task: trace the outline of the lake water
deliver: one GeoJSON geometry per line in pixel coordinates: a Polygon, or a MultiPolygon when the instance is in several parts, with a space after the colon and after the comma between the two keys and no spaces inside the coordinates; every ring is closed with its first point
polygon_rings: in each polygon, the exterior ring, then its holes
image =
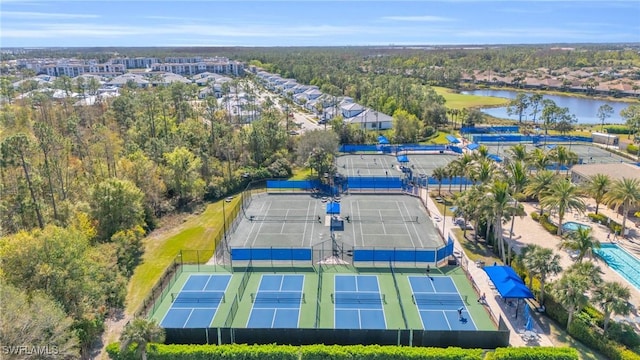
{"type": "MultiPolygon", "coordinates": [[[[608,101],[598,99],[582,98],[570,96],[552,95],[543,95],[543,98],[553,100],[559,107],[567,107],[570,113],[576,116],[579,124],[600,124],[601,122],[597,115],[598,108],[604,104],[608,104],[614,109],[614,113],[604,122],[608,123],[621,124],[625,122],[620,115],[620,111],[628,107],[631,103],[608,101]]],[[[489,96],[513,99],[517,96],[517,92],[508,90],[474,90],[472,91],[464,91],[461,93],[483,96],[489,96]]],[[[518,120],[518,115],[508,115],[505,107],[492,108],[482,109],[483,112],[492,116],[499,118],[518,120]]],[[[533,120],[532,114],[523,114],[523,120],[533,120]]],[[[536,120],[540,118],[541,112],[540,110],[536,116],[536,120]]],[[[531,113],[531,108],[526,111],[531,113]]]]}

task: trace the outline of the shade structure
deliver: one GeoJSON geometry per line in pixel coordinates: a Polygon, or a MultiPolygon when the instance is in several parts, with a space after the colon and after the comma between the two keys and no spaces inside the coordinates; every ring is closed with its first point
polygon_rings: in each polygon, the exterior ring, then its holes
{"type": "Polygon", "coordinates": [[[328,202],[326,205],[326,214],[340,214],[340,203],[336,202],[328,202]]]}
{"type": "Polygon", "coordinates": [[[519,299],[534,298],[533,293],[528,288],[523,281],[510,266],[505,266],[496,265],[492,266],[487,266],[483,268],[495,286],[497,290],[503,298],[517,298],[519,299]]]}
{"type": "Polygon", "coordinates": [[[451,135],[445,135],[446,138],[450,143],[455,144],[460,143],[460,142],[455,136],[451,135]]]}
{"type": "Polygon", "coordinates": [[[499,163],[503,161],[503,159],[497,155],[493,154],[490,154],[486,157],[492,160],[494,160],[494,161],[499,163]]]}
{"type": "Polygon", "coordinates": [[[408,156],[406,155],[398,155],[397,157],[397,161],[401,163],[405,163],[409,162],[408,156]]]}
{"type": "Polygon", "coordinates": [[[390,144],[389,140],[384,136],[380,135],[379,137],[378,135],[378,143],[381,144],[390,144]]]}
{"type": "Polygon", "coordinates": [[[475,150],[479,148],[480,146],[479,144],[475,143],[470,143],[472,144],[467,145],[467,149],[471,150],[475,150]]]}

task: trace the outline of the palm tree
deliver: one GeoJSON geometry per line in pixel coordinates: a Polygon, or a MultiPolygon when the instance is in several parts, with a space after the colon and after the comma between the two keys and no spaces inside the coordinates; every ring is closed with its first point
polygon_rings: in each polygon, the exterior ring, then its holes
{"type": "Polygon", "coordinates": [[[153,342],[158,343],[163,342],[165,338],[164,329],[158,325],[155,320],[147,320],[143,318],[135,318],[125,326],[120,338],[121,345],[121,349],[128,349],[131,344],[135,344],[136,348],[136,355],[141,357],[144,360],[146,360],[146,345],[153,342]]]}
{"type": "Polygon", "coordinates": [[[613,182],[610,191],[605,195],[604,200],[607,205],[614,205],[616,212],[622,206],[623,217],[621,233],[623,236],[625,233],[626,222],[628,215],[628,211],[633,208],[637,207],[640,203],[640,180],[624,178],[623,179],[617,180],[613,182]]]}
{"type": "Polygon", "coordinates": [[[589,280],[582,276],[572,273],[566,273],[553,285],[552,290],[555,300],[559,302],[568,312],[567,329],[573,320],[573,315],[578,312],[587,304],[588,300],[587,296],[585,294],[589,288],[589,280]]]}
{"type": "Polygon", "coordinates": [[[534,272],[529,268],[534,264],[530,260],[533,253],[537,251],[542,247],[536,244],[528,244],[522,248],[518,257],[521,263],[524,267],[527,273],[528,285],[529,288],[532,288],[533,282],[534,272]]]}
{"type": "MultiPolygon", "coordinates": [[[[447,170],[449,175],[449,178],[452,179],[456,177],[461,177],[463,174],[464,170],[463,165],[459,160],[460,159],[455,159],[457,160],[452,161],[446,165],[447,170]]],[[[451,192],[451,185],[452,181],[450,181],[449,191],[451,192]]],[[[462,182],[460,182],[460,192],[462,189],[462,182]]]]}
{"type": "MultiPolygon", "coordinates": [[[[460,162],[461,172],[461,176],[462,176],[467,179],[470,179],[472,170],[471,164],[473,163],[473,158],[470,154],[466,153],[459,157],[456,161],[460,162]]],[[[467,184],[465,181],[465,191],[467,187],[467,184]]],[[[460,189],[462,192],[462,182],[461,185],[460,189]]]]}
{"type": "Polygon", "coordinates": [[[602,272],[601,268],[590,261],[583,262],[579,262],[575,263],[566,270],[567,273],[574,274],[584,277],[589,279],[590,286],[596,286],[602,283],[602,272]]]}
{"type": "Polygon", "coordinates": [[[541,207],[545,207],[556,210],[558,215],[558,226],[557,235],[562,235],[562,228],[564,216],[568,211],[575,210],[580,212],[584,212],[586,208],[584,201],[580,197],[579,188],[568,180],[561,179],[554,182],[549,188],[549,192],[540,202],[541,207]]]}
{"type": "Polygon", "coordinates": [[[441,193],[441,188],[443,179],[447,177],[447,171],[445,167],[441,166],[436,168],[432,171],[432,177],[436,179],[438,182],[438,194],[440,197],[441,193]]]}
{"type": "Polygon", "coordinates": [[[524,264],[530,275],[537,276],[540,282],[540,297],[539,301],[541,305],[544,305],[545,286],[549,277],[559,274],[562,270],[560,263],[560,255],[554,253],[552,249],[540,247],[539,246],[524,258],[524,264]]]}
{"type": "Polygon", "coordinates": [[[496,164],[491,160],[487,158],[480,158],[473,163],[469,171],[473,180],[478,182],[482,184],[486,184],[495,176],[496,164]]]}
{"type": "Polygon", "coordinates": [[[510,156],[511,160],[516,161],[525,161],[527,157],[526,146],[523,144],[518,144],[509,148],[508,148],[507,152],[510,156]]]}
{"type": "Polygon", "coordinates": [[[599,206],[604,200],[606,194],[609,190],[611,183],[611,179],[608,175],[604,174],[597,174],[589,178],[585,192],[590,196],[596,201],[596,206],[595,213],[598,214],[599,206]]]}
{"type": "Polygon", "coordinates": [[[578,253],[576,261],[581,262],[585,256],[593,259],[593,248],[600,248],[601,245],[599,241],[593,237],[590,228],[580,227],[576,231],[569,234],[569,236],[563,239],[559,246],[560,249],[567,249],[579,252],[578,253]]]}
{"type": "Polygon", "coordinates": [[[511,243],[513,235],[513,231],[515,220],[515,215],[523,216],[526,215],[522,206],[518,203],[518,199],[522,196],[524,189],[528,182],[528,179],[524,163],[520,160],[510,163],[507,167],[507,179],[510,185],[511,191],[515,200],[513,208],[516,212],[511,216],[511,225],[509,233],[508,259],[510,262],[511,256],[511,243]]]}
{"type": "Polygon", "coordinates": [[[509,184],[504,181],[498,180],[493,182],[492,186],[489,188],[489,192],[486,194],[486,198],[490,205],[491,209],[491,215],[493,219],[494,238],[497,243],[498,249],[502,258],[503,263],[506,263],[506,254],[504,246],[503,231],[502,225],[504,218],[515,212],[512,208],[513,204],[512,198],[509,191],[509,184]]]}
{"type": "MultiPolygon", "coordinates": [[[[535,175],[531,179],[530,177],[528,184],[524,187],[523,193],[527,196],[535,196],[540,204],[540,201],[548,194],[550,186],[554,182],[555,178],[555,174],[548,170],[544,170],[540,171],[537,171],[535,175]]],[[[542,215],[543,211],[542,205],[540,205],[540,215],[542,215]]]]}
{"type": "Polygon", "coordinates": [[[612,314],[627,315],[631,312],[631,306],[629,302],[630,295],[630,289],[617,282],[605,282],[597,287],[594,292],[593,301],[599,305],[603,311],[604,319],[604,332],[606,333],[610,319],[612,314]]]}
{"type": "Polygon", "coordinates": [[[551,159],[548,153],[542,150],[543,149],[535,148],[529,155],[529,162],[535,169],[539,171],[544,170],[551,164],[551,159]]]}
{"type": "Polygon", "coordinates": [[[550,152],[549,156],[558,163],[557,172],[559,172],[560,168],[565,165],[567,166],[572,165],[578,162],[579,157],[576,153],[569,150],[563,146],[558,146],[550,152]]]}

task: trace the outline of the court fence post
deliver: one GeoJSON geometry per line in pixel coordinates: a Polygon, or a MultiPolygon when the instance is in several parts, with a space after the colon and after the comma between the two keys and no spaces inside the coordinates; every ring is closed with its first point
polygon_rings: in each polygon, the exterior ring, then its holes
{"type": "Polygon", "coordinates": [[[409,331],[409,346],[412,347],[413,345],[413,329],[409,329],[410,333],[409,331]]]}

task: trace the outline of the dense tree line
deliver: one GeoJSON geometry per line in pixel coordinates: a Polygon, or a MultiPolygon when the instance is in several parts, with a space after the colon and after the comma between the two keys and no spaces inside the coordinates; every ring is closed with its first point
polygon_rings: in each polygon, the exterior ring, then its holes
{"type": "MultiPolygon", "coordinates": [[[[269,102],[260,109],[260,117],[248,125],[229,113],[226,105],[236,90],[253,91],[254,86],[244,79],[235,79],[221,103],[212,100],[196,101],[194,87],[182,84],[149,89],[123,88],[119,97],[90,106],[74,106],[72,100],[55,100],[45,94],[5,104],[0,111],[0,230],[1,282],[7,285],[3,306],[15,306],[26,297],[31,304],[43,304],[30,315],[33,319],[49,316],[58,322],[56,344],[74,357],[83,352],[102,331],[105,317],[114,310],[124,307],[126,284],[143,253],[142,240],[164,214],[192,209],[202,202],[219,198],[240,189],[253,179],[291,176],[293,166],[310,166],[318,173],[336,171],[329,166],[338,148],[338,136],[333,132],[316,131],[300,136],[287,136],[285,116],[269,102]]],[[[4,326],[0,335],[3,344],[20,340],[19,329],[4,326]]],[[[45,323],[33,331],[46,333],[52,328],[45,323]]]]}

